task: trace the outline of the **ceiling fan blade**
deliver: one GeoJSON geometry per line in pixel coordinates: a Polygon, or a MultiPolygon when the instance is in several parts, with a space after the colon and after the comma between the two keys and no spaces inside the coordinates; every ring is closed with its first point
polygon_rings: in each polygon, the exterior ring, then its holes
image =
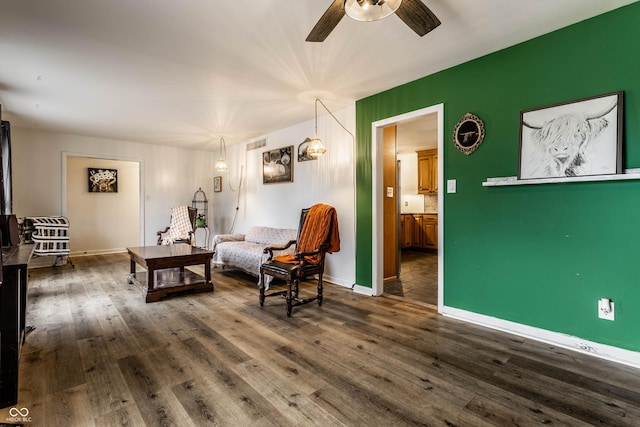
{"type": "Polygon", "coordinates": [[[309,42],[323,42],[326,38],[337,25],[345,14],[344,7],[344,0],[334,0],[334,1],[325,12],[311,31],[306,39],[309,42]]]}
{"type": "Polygon", "coordinates": [[[401,20],[420,36],[423,36],[437,27],[442,23],[440,21],[435,15],[421,0],[403,0],[400,6],[395,12],[401,20]]]}

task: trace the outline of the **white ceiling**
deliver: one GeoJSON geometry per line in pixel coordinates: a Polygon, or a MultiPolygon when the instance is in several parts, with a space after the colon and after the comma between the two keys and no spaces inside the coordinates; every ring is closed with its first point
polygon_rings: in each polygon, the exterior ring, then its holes
{"type": "Polygon", "coordinates": [[[14,126],[99,137],[211,150],[216,149],[220,134],[230,144],[248,140],[313,118],[313,101],[317,95],[334,111],[351,105],[357,100],[630,3],[636,0],[424,0],[443,24],[420,39],[396,15],[377,22],[357,22],[345,17],[324,43],[307,43],[305,38],[332,0],[1,0],[0,5],[0,101],[3,105],[2,117],[14,126]]]}

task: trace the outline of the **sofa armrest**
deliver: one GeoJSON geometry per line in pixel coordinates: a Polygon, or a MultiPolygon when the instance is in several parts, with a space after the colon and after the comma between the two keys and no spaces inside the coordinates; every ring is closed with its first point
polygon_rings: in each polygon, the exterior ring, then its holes
{"type": "Polygon", "coordinates": [[[218,244],[226,242],[237,241],[244,241],[246,235],[242,234],[218,234],[213,237],[211,251],[215,252],[218,244]]]}

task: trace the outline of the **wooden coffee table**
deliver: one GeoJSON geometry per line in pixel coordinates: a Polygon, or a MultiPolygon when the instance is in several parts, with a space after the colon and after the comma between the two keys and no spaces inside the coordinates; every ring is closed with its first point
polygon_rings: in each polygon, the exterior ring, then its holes
{"type": "Polygon", "coordinates": [[[174,293],[187,291],[202,292],[213,291],[213,285],[211,281],[211,263],[214,252],[185,244],[163,245],[127,248],[130,258],[131,272],[128,278],[129,284],[137,285],[142,291],[145,296],[147,303],[157,301],[161,298],[174,293]],[[185,266],[204,264],[205,278],[185,268],[185,266]],[[136,263],[146,268],[147,272],[136,273],[136,263]]]}

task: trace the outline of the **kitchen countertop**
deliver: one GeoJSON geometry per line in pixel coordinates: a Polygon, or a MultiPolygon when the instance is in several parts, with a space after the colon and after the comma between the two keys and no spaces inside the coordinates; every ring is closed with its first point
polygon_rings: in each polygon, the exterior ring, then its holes
{"type": "Polygon", "coordinates": [[[403,212],[400,214],[405,215],[437,215],[437,212],[403,212]]]}

